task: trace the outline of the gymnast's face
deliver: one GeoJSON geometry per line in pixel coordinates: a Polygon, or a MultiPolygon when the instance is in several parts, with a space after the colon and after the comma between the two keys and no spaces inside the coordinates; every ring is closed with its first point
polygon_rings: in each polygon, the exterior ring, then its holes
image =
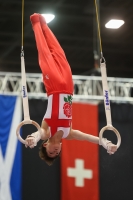
{"type": "Polygon", "coordinates": [[[52,158],[56,157],[57,155],[58,157],[59,152],[60,154],[61,148],[61,143],[57,143],[55,144],[47,142],[48,143],[44,143],[43,145],[46,149],[47,155],[52,158]]]}

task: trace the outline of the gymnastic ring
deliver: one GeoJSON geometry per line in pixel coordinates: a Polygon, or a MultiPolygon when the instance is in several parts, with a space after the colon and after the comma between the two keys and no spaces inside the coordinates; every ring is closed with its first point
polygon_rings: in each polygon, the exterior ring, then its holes
{"type": "Polygon", "coordinates": [[[121,137],[117,129],[115,129],[112,125],[108,125],[104,127],[100,130],[99,136],[100,142],[101,144],[102,142],[103,134],[105,130],[111,130],[116,134],[117,138],[117,147],[118,149],[121,143],[121,137]]]}
{"type": "Polygon", "coordinates": [[[20,123],[17,128],[16,130],[16,134],[18,138],[18,140],[22,143],[26,145],[28,143],[21,137],[20,132],[20,128],[24,125],[29,124],[33,124],[35,127],[36,125],[36,127],[38,130],[39,132],[41,130],[40,125],[36,122],[32,120],[24,120],[21,122],[20,123]]]}

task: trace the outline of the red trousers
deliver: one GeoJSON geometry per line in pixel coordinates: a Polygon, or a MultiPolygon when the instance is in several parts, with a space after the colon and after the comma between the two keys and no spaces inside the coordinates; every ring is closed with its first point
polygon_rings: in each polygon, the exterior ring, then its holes
{"type": "Polygon", "coordinates": [[[52,32],[47,25],[44,18],[41,15],[37,14],[33,14],[30,18],[34,32],[35,36],[36,43],[38,51],[38,55],[39,63],[43,76],[43,80],[47,94],[48,96],[55,93],[60,93],[73,94],[73,86],[72,75],[70,67],[63,50],[52,32]]]}

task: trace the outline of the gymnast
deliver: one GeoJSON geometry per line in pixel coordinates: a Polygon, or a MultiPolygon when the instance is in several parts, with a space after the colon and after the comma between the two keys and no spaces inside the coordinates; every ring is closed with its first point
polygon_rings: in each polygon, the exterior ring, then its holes
{"type": "Polygon", "coordinates": [[[87,133],[84,133],[78,130],[72,129],[72,106],[73,84],[72,75],[70,67],[63,50],[52,32],[47,25],[44,17],[39,14],[35,14],[31,15],[30,18],[35,37],[38,53],[38,57],[39,63],[43,76],[43,80],[45,88],[47,93],[48,99],[48,103],[46,112],[42,121],[41,127],[41,131],[34,132],[25,139],[27,143],[26,147],[34,148],[37,144],[38,141],[43,140],[40,148],[39,153],[40,158],[46,162],[49,166],[53,164],[54,160],[60,155],[61,149],[62,139],[71,140],[73,139],[82,141],[86,141],[101,145],[105,148],[110,155],[115,153],[117,150],[117,145],[111,144],[113,143],[105,138],[102,139],[102,144],[100,144],[99,137],[94,136],[87,133]]]}

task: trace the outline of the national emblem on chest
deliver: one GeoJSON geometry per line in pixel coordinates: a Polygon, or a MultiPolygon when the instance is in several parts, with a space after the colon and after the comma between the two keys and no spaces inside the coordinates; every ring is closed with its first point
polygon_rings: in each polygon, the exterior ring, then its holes
{"type": "Polygon", "coordinates": [[[60,104],[59,107],[59,119],[72,119],[72,96],[68,94],[60,94],[60,98],[59,103],[60,104]]]}

